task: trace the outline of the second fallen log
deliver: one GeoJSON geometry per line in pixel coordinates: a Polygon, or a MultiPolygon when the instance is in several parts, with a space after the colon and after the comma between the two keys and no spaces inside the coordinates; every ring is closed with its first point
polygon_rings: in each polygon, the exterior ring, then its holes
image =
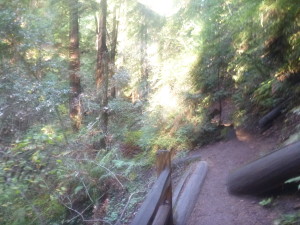
{"type": "Polygon", "coordinates": [[[267,125],[272,123],[272,121],[281,115],[283,109],[285,108],[286,102],[283,102],[273,109],[271,111],[265,115],[260,119],[258,124],[260,128],[263,128],[267,126],[267,125]]]}
{"type": "Polygon", "coordinates": [[[273,152],[238,169],[229,175],[227,183],[228,189],[230,193],[237,194],[259,194],[267,192],[272,190],[282,185],[285,181],[289,179],[300,175],[300,142],[296,142],[277,151],[273,152]]]}

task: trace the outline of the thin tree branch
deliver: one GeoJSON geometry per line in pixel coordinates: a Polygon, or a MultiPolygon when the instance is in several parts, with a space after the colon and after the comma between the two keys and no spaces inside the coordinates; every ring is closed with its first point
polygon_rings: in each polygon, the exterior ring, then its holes
{"type": "Polygon", "coordinates": [[[127,209],[132,197],[133,197],[133,195],[137,194],[142,192],[143,191],[139,191],[134,193],[133,193],[130,195],[126,204],[124,207],[124,208],[119,218],[115,224],[116,225],[120,224],[122,218],[124,214],[127,209]]]}
{"type": "MultiPolygon", "coordinates": [[[[106,223],[110,225],[113,225],[110,222],[102,219],[98,219],[90,220],[85,219],[82,213],[86,210],[86,209],[82,212],[76,211],[78,210],[71,208],[73,207],[70,207],[61,200],[61,204],[63,205],[70,210],[76,213],[77,215],[77,217],[81,217],[82,221],[85,222],[102,222],[106,223]]],[[[72,217],[72,220],[76,218],[75,216],[73,219],[72,217]]],[[[69,197],[68,199],[70,200],[69,197]]]]}
{"type": "Polygon", "coordinates": [[[124,188],[124,186],[123,185],[114,173],[110,170],[104,166],[101,165],[93,161],[91,161],[87,159],[74,159],[72,160],[81,161],[86,161],[91,162],[96,165],[104,169],[112,175],[117,181],[122,188],[123,190],[124,188]]]}
{"type": "Polygon", "coordinates": [[[89,198],[92,203],[94,203],[94,202],[91,197],[87,188],[82,178],[80,178],[81,182],[83,185],[85,189],[85,191],[89,198]]]}
{"type": "MultiPolygon", "coordinates": [[[[94,204],[93,202],[92,204],[88,205],[81,213],[82,214],[94,204]]],[[[80,215],[79,213],[78,215],[77,215],[74,217],[68,220],[68,222],[70,222],[75,219],[81,216],[80,215]]],[[[103,197],[105,195],[103,194],[95,201],[97,201],[103,197]]],[[[63,202],[61,203],[65,206],[63,202]]]]}
{"type": "Polygon", "coordinates": [[[108,221],[107,221],[100,219],[95,219],[91,220],[82,220],[85,222],[102,222],[106,223],[110,225],[113,225],[108,221]]]}

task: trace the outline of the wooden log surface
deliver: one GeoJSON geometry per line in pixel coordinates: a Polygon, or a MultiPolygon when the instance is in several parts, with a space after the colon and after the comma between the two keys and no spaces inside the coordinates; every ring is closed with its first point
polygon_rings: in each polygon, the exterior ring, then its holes
{"type": "Polygon", "coordinates": [[[172,200],[174,208],[176,206],[179,199],[180,194],[182,193],[186,183],[191,175],[195,169],[196,166],[198,162],[192,163],[182,176],[177,185],[173,193],[172,200]]]}
{"type": "Polygon", "coordinates": [[[171,155],[170,151],[166,150],[158,150],[156,154],[156,167],[157,175],[159,176],[162,171],[166,168],[171,168],[171,155]]]}
{"type": "MultiPolygon", "coordinates": [[[[158,150],[156,154],[156,165],[157,175],[159,175],[163,170],[168,169],[170,170],[170,173],[172,173],[171,162],[171,152],[167,150],[158,150]]],[[[169,186],[167,187],[162,197],[163,198],[161,202],[162,203],[168,203],[172,209],[172,182],[170,182],[169,186]]],[[[170,213],[171,211],[169,218],[168,216],[168,221],[165,222],[169,224],[167,225],[172,225],[173,223],[173,215],[171,210],[170,213]]],[[[171,176],[170,179],[171,180],[171,176]]]]}
{"type": "Polygon", "coordinates": [[[273,109],[259,120],[259,127],[262,128],[266,127],[269,124],[275,119],[279,116],[284,108],[285,105],[282,103],[280,104],[276,107],[273,109]]]}
{"type": "MultiPolygon", "coordinates": [[[[159,150],[156,154],[156,169],[158,178],[150,191],[134,219],[131,224],[134,225],[145,225],[152,224],[155,217],[156,219],[156,214],[159,213],[159,221],[161,223],[166,209],[164,207],[160,209],[160,205],[168,204],[171,209],[172,207],[172,193],[171,170],[171,155],[170,151],[164,150],[159,150]],[[159,212],[159,209],[163,211],[159,212]]],[[[173,221],[172,210],[169,210],[169,214],[166,218],[165,224],[172,225],[173,221]]]]}
{"type": "Polygon", "coordinates": [[[240,168],[230,174],[228,178],[227,185],[229,192],[236,194],[261,194],[279,187],[287,180],[300,175],[300,142],[296,142],[281,149],[271,153],[240,168]]]}
{"type": "Polygon", "coordinates": [[[173,197],[173,216],[174,224],[179,225],[185,225],[194,208],[195,204],[197,200],[203,183],[207,172],[207,163],[201,160],[200,162],[192,164],[191,167],[179,183],[176,188],[173,197]]]}
{"type": "Polygon", "coordinates": [[[139,210],[137,214],[133,220],[131,224],[134,225],[149,225],[153,222],[156,213],[163,200],[165,193],[167,189],[171,184],[171,174],[170,169],[166,168],[160,175],[156,181],[154,185],[148,194],[145,200],[139,210]]]}
{"type": "Polygon", "coordinates": [[[165,225],[169,218],[171,214],[171,211],[172,209],[170,204],[164,204],[160,206],[157,212],[154,220],[152,224],[153,225],[165,225]]]}

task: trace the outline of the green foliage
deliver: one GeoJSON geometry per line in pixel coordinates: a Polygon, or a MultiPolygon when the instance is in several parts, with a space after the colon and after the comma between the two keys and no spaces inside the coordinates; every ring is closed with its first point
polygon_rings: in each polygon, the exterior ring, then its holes
{"type": "Polygon", "coordinates": [[[10,142],[12,138],[27,129],[34,124],[36,120],[44,120],[45,122],[54,116],[55,107],[64,103],[68,92],[66,83],[59,78],[63,73],[65,67],[64,60],[54,52],[52,38],[52,34],[51,13],[45,13],[45,8],[31,7],[25,2],[11,1],[6,4],[5,10],[1,10],[0,14],[3,19],[0,23],[1,32],[0,45],[1,50],[0,93],[1,98],[0,105],[0,132],[1,136],[5,136],[5,142],[10,142]]]}
{"type": "MultiPolygon", "coordinates": [[[[212,124],[210,112],[214,105],[231,98],[236,108],[234,115],[235,125],[240,125],[265,112],[286,98],[298,97],[300,90],[294,83],[299,82],[299,11],[298,2],[285,0],[269,1],[234,0],[230,1],[178,1],[179,9],[174,17],[163,18],[137,1],[111,1],[108,8],[108,44],[112,44],[111,35],[114,6],[118,8],[119,35],[116,62],[109,83],[109,88],[116,89],[117,97],[109,96],[108,110],[109,118],[108,135],[100,129],[101,91],[95,89],[94,79],[96,56],[95,47],[96,37],[94,16],[99,10],[99,4],[94,1],[79,1],[80,23],[81,78],[84,93],[80,96],[85,115],[83,127],[76,135],[69,130],[68,107],[69,85],[67,81],[68,37],[68,1],[1,1],[0,42],[0,214],[1,224],[82,224],[82,219],[75,211],[82,212],[85,218],[99,217],[92,207],[100,206],[101,216],[112,223],[117,220],[127,203],[128,211],[124,212],[121,222],[128,223],[137,203],[141,200],[147,185],[144,179],[155,159],[155,151],[159,149],[170,149],[185,152],[196,145],[203,145],[225,136],[226,130],[212,124]],[[103,150],[95,151],[92,143],[110,137],[108,151],[103,150]],[[131,193],[140,193],[130,199],[126,189],[131,193]]],[[[288,182],[299,182],[297,177],[288,182]]],[[[261,204],[270,204],[266,201],[261,204]]]]}
{"type": "Polygon", "coordinates": [[[55,78],[49,76],[49,78],[41,82],[21,76],[18,80],[13,78],[17,74],[10,74],[0,77],[1,85],[0,93],[2,101],[0,101],[0,120],[1,128],[0,133],[7,136],[5,141],[9,141],[13,134],[19,134],[16,132],[25,130],[35,123],[36,120],[42,120],[46,122],[56,117],[57,116],[56,107],[63,105],[66,99],[68,91],[66,88],[65,83],[58,82],[55,78]]]}
{"type": "MultiPolygon", "coordinates": [[[[286,181],[285,182],[286,184],[291,183],[299,183],[300,181],[300,176],[296,177],[289,179],[286,181]]],[[[300,183],[298,186],[298,190],[300,190],[300,183]]]]}
{"type": "Polygon", "coordinates": [[[241,124],[247,120],[253,114],[259,114],[264,113],[272,108],[275,104],[289,96],[296,96],[296,91],[288,81],[291,74],[297,74],[299,70],[299,51],[297,51],[299,39],[296,27],[299,27],[299,8],[296,7],[295,2],[291,2],[284,0],[278,1],[266,1],[262,2],[254,1],[244,1],[243,4],[239,1],[231,1],[230,3],[223,1],[209,7],[210,2],[204,2],[202,5],[203,9],[201,18],[203,21],[203,28],[200,34],[203,39],[198,61],[195,65],[191,73],[196,91],[200,92],[203,98],[209,96],[212,101],[210,104],[221,98],[232,96],[237,107],[236,118],[235,124],[241,124]]]}
{"type": "Polygon", "coordinates": [[[51,199],[50,187],[49,180],[56,179],[57,172],[61,169],[58,161],[52,158],[53,154],[57,154],[57,146],[62,142],[63,136],[61,132],[52,126],[36,126],[29,130],[25,136],[14,144],[3,153],[4,157],[0,164],[1,170],[1,178],[0,187],[1,197],[0,202],[2,210],[1,209],[0,217],[4,224],[32,224],[31,221],[53,221],[59,221],[63,219],[65,209],[55,200],[51,199]]]}
{"type": "Polygon", "coordinates": [[[259,206],[260,205],[264,207],[270,207],[270,206],[273,202],[273,198],[271,197],[269,198],[263,199],[263,200],[259,202],[259,206]]]}
{"type": "Polygon", "coordinates": [[[110,118],[112,122],[110,126],[111,131],[118,137],[123,138],[125,134],[126,136],[126,132],[130,132],[131,130],[135,130],[141,127],[140,124],[141,119],[142,105],[138,103],[137,104],[133,104],[121,98],[116,98],[109,102],[109,107],[111,111],[111,115],[110,118]]]}
{"type": "Polygon", "coordinates": [[[125,134],[125,137],[124,142],[128,144],[132,144],[133,145],[138,143],[139,139],[140,139],[142,134],[141,135],[141,131],[131,131],[133,132],[129,132],[125,134]]]}
{"type": "Polygon", "coordinates": [[[275,101],[272,95],[272,85],[274,82],[274,80],[267,80],[269,81],[262,82],[258,88],[254,91],[253,96],[253,101],[262,109],[268,108],[267,109],[274,107],[274,101],[275,101]]]}
{"type": "Polygon", "coordinates": [[[300,220],[300,214],[298,213],[294,213],[292,214],[283,214],[280,219],[278,219],[274,221],[274,225],[294,225],[299,224],[300,220]]]}

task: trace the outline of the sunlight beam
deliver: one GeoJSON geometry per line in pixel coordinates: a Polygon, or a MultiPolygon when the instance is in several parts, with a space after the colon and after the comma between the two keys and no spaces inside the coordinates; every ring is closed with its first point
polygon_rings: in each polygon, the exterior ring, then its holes
{"type": "Polygon", "coordinates": [[[174,0],[139,0],[140,3],[148,7],[159,14],[163,16],[170,16],[176,13],[178,9],[177,8],[174,3],[174,0]]]}

